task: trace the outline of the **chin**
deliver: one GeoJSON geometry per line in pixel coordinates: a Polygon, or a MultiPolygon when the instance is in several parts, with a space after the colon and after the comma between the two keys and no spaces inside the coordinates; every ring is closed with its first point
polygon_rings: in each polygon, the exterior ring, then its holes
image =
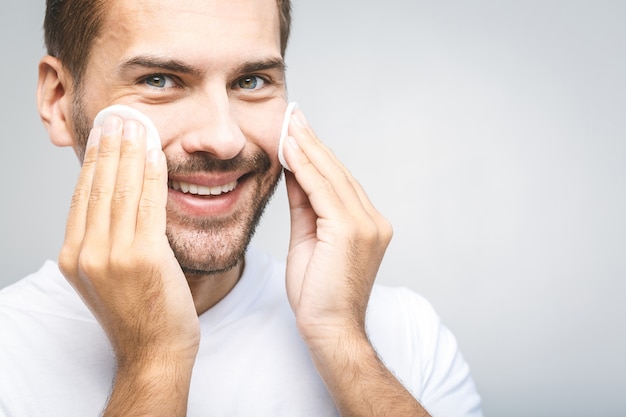
{"type": "Polygon", "coordinates": [[[254,218],[242,223],[240,219],[235,218],[225,221],[209,224],[205,219],[203,227],[196,227],[185,230],[168,226],[167,236],[174,253],[185,275],[212,275],[224,273],[236,267],[242,260],[255,230],[258,219],[256,215],[254,218]]]}

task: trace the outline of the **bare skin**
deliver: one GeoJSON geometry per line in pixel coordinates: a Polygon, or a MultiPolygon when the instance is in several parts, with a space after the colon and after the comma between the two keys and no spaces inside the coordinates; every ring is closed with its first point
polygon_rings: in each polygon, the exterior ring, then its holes
{"type": "MultiPolygon", "coordinates": [[[[269,196],[281,172],[276,153],[278,131],[286,97],[275,0],[218,0],[163,2],[146,12],[140,2],[119,2],[94,47],[83,86],[82,109],[87,120],[92,120],[98,110],[112,103],[131,104],[154,119],[162,136],[163,149],[146,152],[143,126],[111,116],[101,129],[92,129],[86,148],[71,115],[78,111],[71,78],[57,59],[47,56],[40,62],[39,111],[55,145],[73,146],[84,159],[68,218],[65,241],[59,259],[60,268],[105,329],[116,355],[118,369],[104,416],[185,416],[191,375],[200,340],[198,316],[220,301],[235,286],[243,268],[243,258],[227,248],[245,247],[248,221],[261,204],[254,201],[256,195],[269,196]],[[175,190],[171,180],[212,187],[237,182],[236,189],[208,199],[175,190]],[[240,162],[208,171],[197,168],[200,154],[216,160],[235,160],[240,162]],[[218,234],[197,232],[200,226],[218,234]],[[252,162],[267,159],[267,164],[252,162]]],[[[318,138],[299,110],[292,118],[285,156],[294,173],[285,173],[291,213],[291,233],[286,276],[287,295],[304,341],[342,416],[429,415],[382,364],[368,340],[364,325],[366,308],[377,271],[392,236],[391,226],[372,205],[360,185],[318,138]]]]}

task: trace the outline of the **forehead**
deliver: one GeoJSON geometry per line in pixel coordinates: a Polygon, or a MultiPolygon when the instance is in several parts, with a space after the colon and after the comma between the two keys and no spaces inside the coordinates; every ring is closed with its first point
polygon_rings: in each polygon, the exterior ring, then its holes
{"type": "Polygon", "coordinates": [[[144,53],[148,50],[155,54],[183,54],[189,57],[209,57],[218,58],[235,54],[264,55],[280,53],[280,33],[277,0],[111,0],[108,6],[103,24],[95,46],[107,47],[110,52],[123,54],[144,53]]]}

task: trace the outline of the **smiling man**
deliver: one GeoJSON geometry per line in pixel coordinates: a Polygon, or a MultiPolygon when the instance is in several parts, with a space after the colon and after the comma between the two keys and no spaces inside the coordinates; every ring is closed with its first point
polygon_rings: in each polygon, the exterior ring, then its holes
{"type": "Polygon", "coordinates": [[[283,173],[276,151],[287,100],[284,59],[290,24],[290,4],[285,0],[48,0],[45,27],[48,52],[39,66],[38,108],[54,145],[73,147],[82,165],[68,217],[65,240],[57,265],[48,261],[41,270],[0,293],[0,413],[9,416],[310,416],[481,416],[480,399],[453,337],[424,298],[409,291],[373,285],[393,231],[348,171],[318,139],[300,110],[291,116],[284,153],[291,170],[284,173],[291,213],[291,237],[286,262],[274,260],[248,245],[263,211],[283,173]],[[163,149],[147,149],[145,125],[110,115],[101,127],[91,128],[97,112],[113,104],[124,104],[142,112],[155,122],[163,149]]]}

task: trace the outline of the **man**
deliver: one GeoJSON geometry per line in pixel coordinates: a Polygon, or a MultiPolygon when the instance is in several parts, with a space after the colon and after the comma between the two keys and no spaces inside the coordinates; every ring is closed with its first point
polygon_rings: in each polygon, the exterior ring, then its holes
{"type": "Polygon", "coordinates": [[[480,416],[480,399],[451,333],[443,327],[427,302],[410,291],[373,286],[377,270],[392,234],[390,225],[374,208],[357,182],[316,136],[300,110],[291,117],[284,153],[292,172],[284,172],[291,213],[291,237],[286,266],[247,246],[258,220],[283,172],[276,153],[282,118],[287,103],[284,56],[291,22],[288,0],[48,0],[45,27],[49,55],[42,59],[39,70],[38,108],[54,145],[72,146],[83,164],[70,209],[58,268],[52,263],[0,294],[1,365],[0,412],[12,416],[32,415],[121,416],[382,416],[480,416]],[[91,128],[96,113],[112,104],[124,104],[142,111],[156,123],[163,148],[147,150],[144,125],[111,115],[100,128],[91,128]]]}

